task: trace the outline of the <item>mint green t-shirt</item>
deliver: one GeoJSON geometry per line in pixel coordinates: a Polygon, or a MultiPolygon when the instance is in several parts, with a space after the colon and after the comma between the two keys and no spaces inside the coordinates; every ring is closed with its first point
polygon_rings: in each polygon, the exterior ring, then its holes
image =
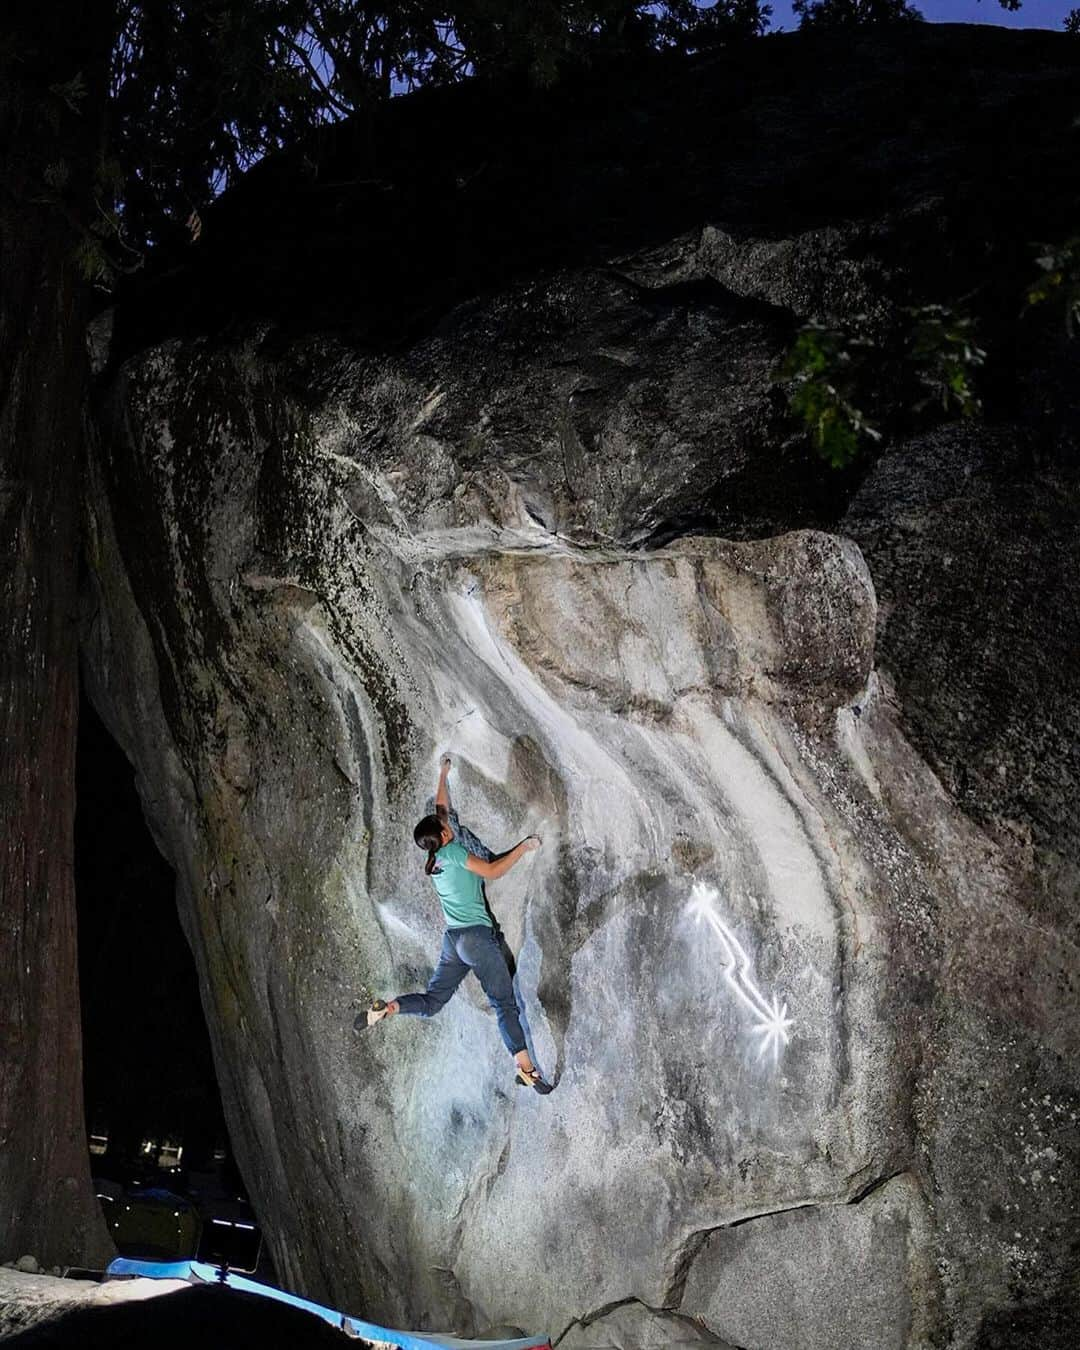
{"type": "Polygon", "coordinates": [[[491,926],[482,895],[480,876],[466,868],[466,861],[469,855],[464,847],[455,840],[439,848],[435,855],[437,871],[430,876],[439,897],[447,924],[450,928],[480,925],[491,926]]]}

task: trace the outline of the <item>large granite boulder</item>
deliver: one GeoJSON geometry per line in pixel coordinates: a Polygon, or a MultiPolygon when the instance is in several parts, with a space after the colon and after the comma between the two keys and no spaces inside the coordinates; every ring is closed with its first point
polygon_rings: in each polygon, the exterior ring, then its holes
{"type": "MultiPolygon", "coordinates": [[[[145,294],[120,311],[93,469],[84,645],[90,694],[134,762],[150,826],[176,872],[235,1147],[286,1284],[389,1324],[544,1327],[570,1347],[734,1344],[747,1347],[989,1345],[1014,1312],[1046,1340],[1071,1298],[1076,1181],[1075,756],[1069,742],[1077,619],[1068,589],[1077,538],[1068,399],[1030,405],[1019,378],[991,428],[922,433],[862,471],[831,481],[788,421],[772,373],[798,319],[896,307],[896,275],[939,275],[941,239],[959,235],[964,193],[945,211],[936,195],[963,159],[898,145],[887,202],[867,183],[858,205],[781,234],[782,186],[839,168],[801,140],[750,168],[737,139],[720,196],[693,180],[664,223],[618,224],[618,255],[566,257],[528,277],[488,274],[421,322],[418,293],[403,294],[393,342],[324,325],[295,277],[273,325],[245,298],[230,330],[191,332],[194,311],[174,298],[151,323],[145,294]],[[537,829],[545,846],[490,890],[515,953],[533,1049],[557,1090],[547,1098],[517,1091],[491,1015],[471,981],[433,1022],[398,1018],[356,1039],[351,1016],[368,998],[422,986],[438,949],[440,917],[411,836],[444,749],[456,757],[451,791],[464,821],[495,849],[537,829]],[[775,227],[732,226],[756,186],[775,227]]],[[[970,51],[999,75],[993,96],[968,83],[969,120],[998,104],[1029,120],[1032,91],[1060,93],[1080,58],[1058,45],[965,47],[956,33],[901,38],[867,74],[866,47],[781,46],[784,70],[825,52],[852,77],[841,99],[821,101],[816,71],[740,114],[741,135],[785,132],[812,86],[817,115],[845,121],[860,101],[876,115],[850,130],[851,153],[888,164],[880,123],[913,61],[941,70],[970,51]]],[[[685,75],[696,110],[734,69],[713,60],[685,75]]],[[[268,220],[268,278],[276,266],[297,219],[268,220]]],[[[1032,175],[1065,152],[1044,139],[1032,175]]],[[[655,138],[675,113],[653,108],[655,138]]]]}

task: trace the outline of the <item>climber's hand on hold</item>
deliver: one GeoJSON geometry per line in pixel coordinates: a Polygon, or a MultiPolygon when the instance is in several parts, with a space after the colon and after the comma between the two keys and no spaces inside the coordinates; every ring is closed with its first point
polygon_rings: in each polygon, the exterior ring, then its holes
{"type": "Polygon", "coordinates": [[[505,874],[528,853],[533,852],[541,846],[540,836],[531,835],[521,841],[508,851],[492,861],[487,861],[471,854],[465,859],[465,868],[486,880],[497,880],[505,874]]]}
{"type": "Polygon", "coordinates": [[[440,758],[440,767],[435,799],[436,813],[442,818],[448,818],[451,807],[448,786],[448,780],[451,764],[451,759],[449,755],[444,753],[440,758]]]}

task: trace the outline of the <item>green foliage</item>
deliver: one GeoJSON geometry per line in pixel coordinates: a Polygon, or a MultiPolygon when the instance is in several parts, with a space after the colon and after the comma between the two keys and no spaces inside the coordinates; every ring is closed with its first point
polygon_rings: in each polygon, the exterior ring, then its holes
{"type": "Polygon", "coordinates": [[[974,320],[943,305],[929,305],[905,312],[906,320],[872,331],[866,316],[857,316],[847,328],[816,323],[803,326],[777,373],[780,379],[790,381],[789,406],[793,415],[805,426],[818,453],[835,468],[845,468],[872,443],[881,442],[886,418],[892,428],[925,415],[973,417],[982,412],[975,381],[986,355],[975,341],[974,320]]]}
{"type": "Polygon", "coordinates": [[[1073,8],[1066,16],[1063,22],[1064,30],[1068,33],[1076,35],[1080,35],[1080,8],[1073,8]]]}
{"type": "Polygon", "coordinates": [[[839,29],[859,26],[908,24],[922,21],[922,13],[905,0],[793,0],[792,10],[800,20],[800,28],[839,29]]]}
{"type": "Polygon", "coordinates": [[[653,45],[688,51],[705,50],[723,45],[731,40],[760,35],[765,32],[772,12],[771,6],[755,0],[733,0],[700,7],[692,0],[670,0],[665,5],[640,7],[650,18],[649,36],[653,45]]]}
{"type": "Polygon", "coordinates": [[[975,375],[984,362],[986,353],[974,342],[974,320],[942,305],[929,305],[910,312],[913,322],[908,341],[911,361],[917,381],[927,392],[925,398],[914,405],[920,411],[932,404],[939,405],[944,414],[956,413],[965,418],[979,415],[982,405],[975,389],[975,375]]]}
{"type": "MultiPolygon", "coordinates": [[[[35,101],[34,114],[42,118],[54,137],[59,134],[64,111],[80,117],[87,93],[84,75],[78,71],[70,80],[50,84],[47,88],[47,97],[40,97],[40,89],[35,101]]],[[[4,78],[9,78],[17,72],[25,75],[27,68],[33,64],[33,55],[21,52],[15,44],[9,44],[0,50],[0,70],[4,70],[4,78]]]]}
{"type": "Polygon", "coordinates": [[[121,168],[115,159],[101,158],[93,176],[89,221],[77,208],[73,186],[71,165],[66,158],[47,162],[42,171],[43,188],[31,200],[63,212],[76,234],[71,256],[79,275],[88,283],[106,289],[110,288],[119,272],[135,270],[143,261],[142,251],[131,247],[127,241],[120,211],[102,203],[114,201],[122,185],[121,168]]]}
{"type": "Polygon", "coordinates": [[[1029,306],[1045,303],[1059,304],[1062,308],[1066,332],[1071,339],[1080,325],[1080,236],[1075,236],[1058,245],[1040,245],[1042,251],[1036,260],[1042,274],[1027,292],[1027,302],[1029,306]]]}
{"type": "Polygon", "coordinates": [[[82,228],[73,252],[73,261],[81,276],[87,283],[104,290],[111,290],[119,273],[137,270],[144,260],[142,251],[131,246],[127,241],[122,216],[118,210],[105,208],[96,196],[94,203],[96,213],[87,225],[82,228]]]}
{"type": "MultiPolygon", "coordinates": [[[[920,11],[907,0],[793,0],[792,10],[800,19],[800,28],[841,29],[859,26],[907,24],[921,21],[923,17],[920,11]]],[[[998,0],[999,5],[1008,12],[1021,9],[1022,0],[998,0]]]]}
{"type": "Polygon", "coordinates": [[[104,239],[99,231],[92,229],[84,233],[77,243],[73,251],[72,260],[82,279],[89,284],[105,288],[109,287],[115,278],[116,270],[112,259],[107,251],[104,239]]]}
{"type": "Polygon", "coordinates": [[[793,381],[790,397],[790,411],[804,423],[819,454],[835,468],[842,468],[853,462],[865,438],[876,442],[882,438],[862,412],[857,401],[864,382],[868,361],[876,350],[873,342],[861,329],[853,333],[812,322],[801,329],[791,350],[780,369],[781,377],[793,381]]]}
{"type": "Polygon", "coordinates": [[[85,79],[81,72],[77,72],[70,80],[62,83],[55,83],[50,86],[49,92],[66,105],[69,110],[77,115],[81,113],[82,106],[87,94],[85,79]]]}

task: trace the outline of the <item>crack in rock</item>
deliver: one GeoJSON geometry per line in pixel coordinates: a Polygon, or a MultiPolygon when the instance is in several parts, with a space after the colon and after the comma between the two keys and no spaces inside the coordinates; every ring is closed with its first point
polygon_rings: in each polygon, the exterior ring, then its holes
{"type": "MultiPolygon", "coordinates": [[[[675,1341],[664,1339],[663,1346],[673,1346],[694,1344],[718,1347],[722,1350],[741,1350],[741,1348],[717,1336],[702,1319],[693,1318],[674,1309],[653,1306],[634,1295],[601,1306],[595,1311],[574,1319],[550,1342],[554,1350],[576,1327],[583,1329],[594,1325],[627,1308],[639,1309],[650,1317],[686,1332],[686,1338],[675,1341]]],[[[625,1350],[635,1350],[629,1345],[625,1350]]]]}

